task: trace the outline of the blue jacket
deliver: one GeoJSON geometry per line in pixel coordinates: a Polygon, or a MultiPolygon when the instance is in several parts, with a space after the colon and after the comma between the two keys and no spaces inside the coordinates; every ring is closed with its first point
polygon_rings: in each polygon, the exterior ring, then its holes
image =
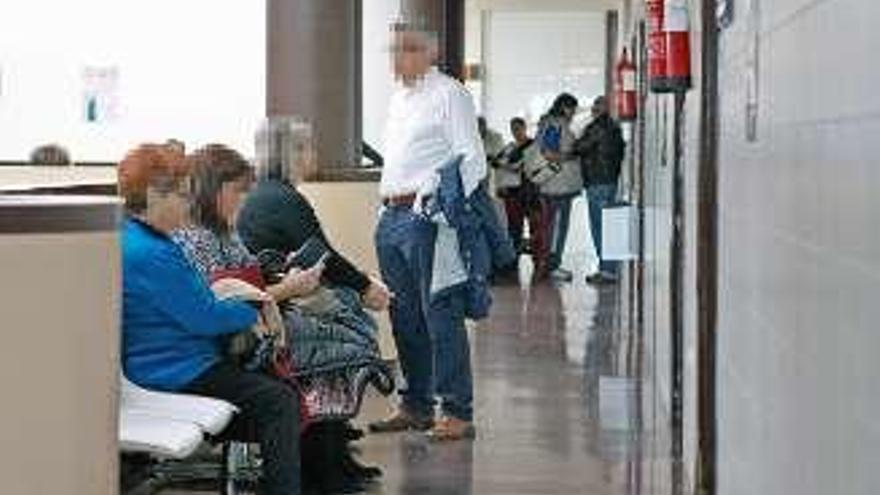
{"type": "MultiPolygon", "coordinates": [[[[516,259],[516,252],[506,230],[501,225],[491,198],[488,194],[484,185],[477,188],[470,196],[466,196],[459,167],[463,157],[458,156],[441,168],[438,172],[440,179],[437,189],[426,205],[424,211],[429,218],[435,218],[441,213],[448,225],[454,229],[458,238],[460,256],[468,275],[464,288],[466,292],[467,307],[466,312],[468,317],[474,319],[486,318],[492,303],[489,288],[489,278],[495,269],[503,268],[511,265],[516,259]]],[[[431,296],[438,297],[458,286],[447,288],[431,296]]],[[[443,268],[435,266],[435,270],[443,268]]]]}
{"type": "Polygon", "coordinates": [[[235,301],[219,301],[213,294],[200,274],[190,265],[180,248],[165,235],[135,220],[127,219],[123,228],[122,245],[123,281],[122,342],[123,368],[127,378],[144,387],[161,390],[180,391],[221,359],[223,352],[224,335],[229,335],[248,329],[257,321],[257,311],[246,303],[235,301]]]}

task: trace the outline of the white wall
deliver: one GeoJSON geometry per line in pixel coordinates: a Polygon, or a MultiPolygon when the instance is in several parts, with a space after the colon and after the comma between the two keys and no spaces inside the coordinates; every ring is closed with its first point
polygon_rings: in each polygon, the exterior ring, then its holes
{"type": "Polygon", "coordinates": [[[78,0],[72,3],[54,0],[3,1],[0,13],[0,159],[24,160],[36,145],[56,141],[69,148],[75,161],[116,161],[131,145],[148,140],[183,139],[191,146],[219,140],[251,154],[253,134],[265,110],[265,2],[249,0],[78,0]],[[102,123],[85,123],[82,72],[85,66],[119,67],[118,119],[102,123]]]}
{"type": "Polygon", "coordinates": [[[620,0],[465,0],[466,10],[466,37],[465,56],[467,63],[479,62],[482,56],[482,46],[480,18],[482,14],[494,11],[511,12],[603,12],[620,8],[620,0]]]}
{"type": "Polygon", "coordinates": [[[874,21],[880,17],[880,3],[875,0],[768,0],[737,3],[736,18],[720,39],[721,127],[719,226],[720,309],[718,334],[719,450],[719,495],[748,493],[872,495],[878,493],[880,450],[880,396],[878,389],[880,333],[876,330],[880,314],[880,236],[878,232],[880,131],[880,71],[874,61],[880,36],[874,21]],[[756,142],[747,142],[745,130],[749,64],[757,30],[758,45],[758,134],[756,142]],[[761,9],[751,29],[749,4],[761,9]]]}
{"type": "Polygon", "coordinates": [[[586,11],[556,12],[491,11],[487,13],[483,39],[485,43],[483,48],[485,68],[483,111],[492,128],[507,133],[508,119],[520,115],[533,124],[548,110],[554,98],[561,92],[569,92],[575,95],[586,109],[594,97],[604,93],[605,75],[605,18],[603,13],[586,11]]]}
{"type": "Polygon", "coordinates": [[[399,14],[399,2],[395,0],[363,0],[363,42],[362,51],[363,57],[362,86],[363,90],[362,109],[363,120],[362,125],[363,140],[382,152],[382,135],[386,119],[388,106],[394,83],[392,72],[390,55],[388,48],[390,44],[389,25],[399,14]]]}

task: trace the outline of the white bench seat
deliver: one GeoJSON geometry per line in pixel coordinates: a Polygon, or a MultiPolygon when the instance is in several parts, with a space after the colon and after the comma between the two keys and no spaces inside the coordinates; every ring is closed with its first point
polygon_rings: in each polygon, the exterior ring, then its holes
{"type": "Polygon", "coordinates": [[[125,411],[135,411],[141,414],[175,421],[193,423],[207,434],[216,436],[223,431],[230,422],[237,411],[236,407],[229,403],[221,400],[199,396],[152,391],[143,388],[129,381],[123,377],[121,385],[121,409],[125,411]]]}
{"type": "Polygon", "coordinates": [[[208,436],[217,436],[228,426],[238,409],[233,405],[221,400],[191,395],[151,391],[138,386],[121,376],[119,432],[120,449],[127,453],[145,453],[164,458],[183,459],[191,455],[208,436]]]}
{"type": "Polygon", "coordinates": [[[119,420],[119,444],[122,452],[131,453],[145,453],[162,458],[183,459],[193,454],[204,440],[204,432],[193,423],[183,422],[160,418],[131,411],[121,410],[119,420]]]}

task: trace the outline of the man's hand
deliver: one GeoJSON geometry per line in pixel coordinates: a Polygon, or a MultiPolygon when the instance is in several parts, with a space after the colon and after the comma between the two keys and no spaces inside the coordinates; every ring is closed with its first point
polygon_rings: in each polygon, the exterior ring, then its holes
{"type": "Polygon", "coordinates": [[[368,308],[375,311],[382,311],[388,308],[391,299],[393,295],[384,283],[380,280],[374,277],[370,277],[370,283],[364,292],[362,299],[364,305],[368,308]]]}

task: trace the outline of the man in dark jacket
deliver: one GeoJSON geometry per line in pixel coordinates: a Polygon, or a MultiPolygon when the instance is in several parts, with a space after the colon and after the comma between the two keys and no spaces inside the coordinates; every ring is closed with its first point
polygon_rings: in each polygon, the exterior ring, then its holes
{"type": "Polygon", "coordinates": [[[580,158],[585,190],[588,203],[590,228],[597,255],[600,261],[598,272],[587,277],[587,282],[592,283],[614,282],[617,278],[617,263],[603,259],[602,246],[602,210],[612,204],[616,200],[622,160],[624,156],[625,144],[620,126],[609,114],[606,97],[600,96],[595,99],[591,111],[594,118],[574,145],[575,152],[580,158]]]}

